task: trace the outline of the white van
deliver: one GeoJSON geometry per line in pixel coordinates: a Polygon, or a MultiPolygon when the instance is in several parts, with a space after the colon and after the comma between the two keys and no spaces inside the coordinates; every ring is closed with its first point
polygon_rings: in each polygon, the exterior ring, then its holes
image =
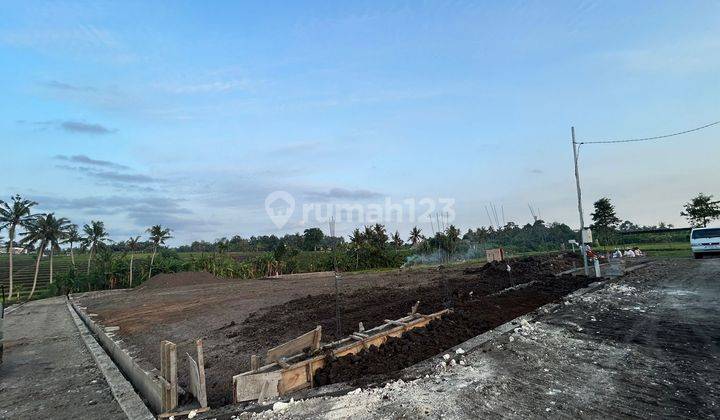
{"type": "Polygon", "coordinates": [[[702,258],[704,254],[715,253],[720,253],[720,228],[716,227],[712,228],[696,228],[692,229],[690,237],[690,242],[693,255],[696,259],[702,258]]]}

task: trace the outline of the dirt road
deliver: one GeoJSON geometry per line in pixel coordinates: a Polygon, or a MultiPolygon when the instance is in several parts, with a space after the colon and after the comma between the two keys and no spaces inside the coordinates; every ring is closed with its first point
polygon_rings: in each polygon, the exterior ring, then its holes
{"type": "Polygon", "coordinates": [[[278,410],[261,413],[260,417],[305,418],[342,418],[346,417],[391,418],[404,416],[412,418],[559,417],[643,417],[717,418],[720,414],[720,347],[720,259],[702,260],[664,260],[605,285],[602,289],[575,299],[569,299],[548,313],[540,315],[532,322],[462,355],[464,366],[427,370],[427,375],[413,381],[389,383],[383,388],[363,390],[339,397],[300,401],[278,410]]]}
{"type": "Polygon", "coordinates": [[[121,419],[127,418],[114,398],[110,389],[83,342],[67,308],[64,296],[27,303],[8,315],[5,320],[5,349],[3,362],[0,366],[0,418],[32,418],[63,419],[86,418],[121,419]]]}

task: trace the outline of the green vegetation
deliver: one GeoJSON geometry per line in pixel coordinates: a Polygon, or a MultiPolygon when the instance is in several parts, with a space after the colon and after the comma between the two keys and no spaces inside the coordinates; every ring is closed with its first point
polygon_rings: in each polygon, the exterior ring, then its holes
{"type": "MultiPolygon", "coordinates": [[[[104,222],[94,220],[83,226],[82,233],[65,218],[56,218],[54,214],[32,214],[32,208],[38,204],[15,195],[10,203],[0,202],[0,228],[8,231],[7,251],[22,245],[33,254],[0,254],[0,280],[7,279],[7,294],[13,299],[52,295],[70,292],[137,286],[155,274],[185,271],[205,271],[227,278],[247,279],[286,273],[298,273],[333,270],[348,271],[383,270],[402,266],[484,260],[486,249],[501,247],[510,255],[525,255],[566,250],[570,239],[578,239],[578,233],[563,223],[546,223],[541,220],[522,226],[509,222],[503,227],[480,227],[462,234],[456,226],[450,225],[426,238],[419,227],[412,228],[407,245],[396,230],[391,236],[382,224],[355,229],[347,242],[341,237],[325,236],[320,228],[310,228],[296,234],[222,238],[213,242],[199,241],[170,250],[164,244],[172,237],[170,229],[157,224],[147,229],[148,236],[144,241],[139,235],[120,242],[110,241],[104,222]],[[19,231],[22,241],[15,242],[19,231]],[[60,244],[68,245],[61,251],[60,244]]],[[[675,229],[661,222],[656,226],[639,226],[627,220],[621,222],[610,199],[604,196],[595,202],[592,216],[596,242],[594,249],[601,251],[637,246],[656,256],[689,256],[688,231],[675,229]]],[[[700,194],[687,203],[682,213],[694,225],[704,225],[720,217],[720,203],[708,195],[700,194]]]]}
{"type": "Polygon", "coordinates": [[[695,227],[706,227],[709,222],[720,218],[720,201],[713,201],[713,196],[700,193],[683,206],[685,210],[680,214],[686,217],[691,225],[695,227]]]}

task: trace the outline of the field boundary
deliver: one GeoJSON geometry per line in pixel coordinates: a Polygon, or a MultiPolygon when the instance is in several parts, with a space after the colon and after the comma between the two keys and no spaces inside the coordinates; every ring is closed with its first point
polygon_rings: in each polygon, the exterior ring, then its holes
{"type": "Polygon", "coordinates": [[[84,343],[109,386],[115,399],[128,418],[133,420],[150,419],[154,419],[154,417],[142,400],[135,391],[133,387],[123,375],[111,358],[97,341],[71,304],[69,300],[66,300],[66,304],[75,325],[84,343]]]}

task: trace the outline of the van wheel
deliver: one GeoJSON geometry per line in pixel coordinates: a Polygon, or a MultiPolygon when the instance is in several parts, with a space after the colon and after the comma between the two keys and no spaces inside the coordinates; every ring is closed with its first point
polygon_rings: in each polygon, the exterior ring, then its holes
{"type": "Polygon", "coordinates": [[[700,253],[693,253],[694,258],[697,259],[702,259],[703,257],[704,256],[700,253]]]}

